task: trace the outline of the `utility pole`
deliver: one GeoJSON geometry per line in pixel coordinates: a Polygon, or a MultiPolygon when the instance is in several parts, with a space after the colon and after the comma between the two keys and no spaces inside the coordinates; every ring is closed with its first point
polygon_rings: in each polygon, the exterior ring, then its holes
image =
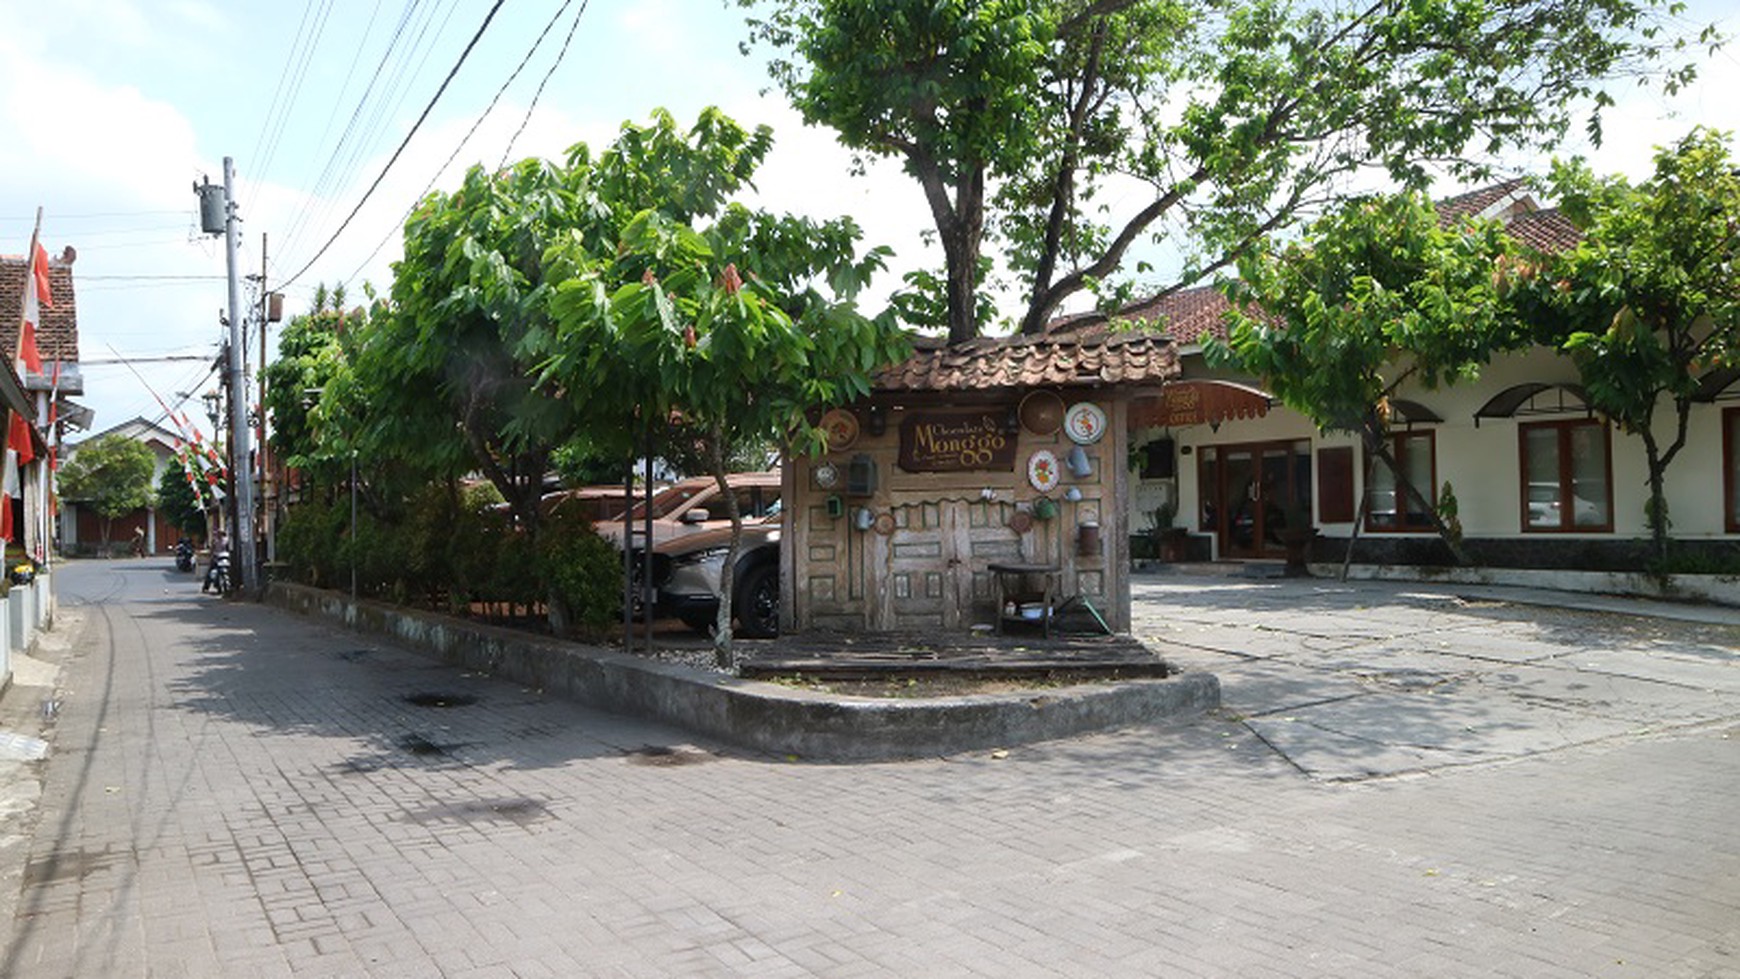
{"type": "Polygon", "coordinates": [[[268,562],[275,560],[274,503],[267,445],[266,376],[268,349],[268,325],[271,318],[271,295],[267,287],[267,262],[268,236],[263,231],[260,282],[260,311],[257,447],[262,531],[266,546],[266,558],[268,562]]]}
{"type": "Polygon", "coordinates": [[[256,594],[259,583],[256,566],[253,495],[253,463],[250,449],[243,337],[243,311],[238,266],[239,222],[234,194],[234,159],[226,156],[223,161],[224,170],[221,198],[209,181],[194,188],[201,198],[202,231],[209,234],[224,233],[228,286],[228,387],[230,398],[231,455],[229,469],[232,477],[234,509],[232,548],[237,561],[242,591],[250,595],[256,594]]]}

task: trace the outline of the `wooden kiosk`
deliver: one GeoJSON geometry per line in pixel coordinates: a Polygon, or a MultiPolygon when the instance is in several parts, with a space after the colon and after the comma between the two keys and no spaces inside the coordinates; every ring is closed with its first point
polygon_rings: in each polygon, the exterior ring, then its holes
{"type": "Polygon", "coordinates": [[[1129,630],[1128,413],[1132,398],[1153,395],[1178,370],[1174,348],[1161,336],[1129,333],[1084,340],[1051,336],[984,338],[950,346],[922,340],[911,359],[880,374],[868,400],[826,411],[821,420],[830,437],[826,455],[790,459],[784,469],[782,604],[785,631],[911,632],[986,630],[1046,634],[1059,605],[1085,603],[1118,633],[1129,630]]]}

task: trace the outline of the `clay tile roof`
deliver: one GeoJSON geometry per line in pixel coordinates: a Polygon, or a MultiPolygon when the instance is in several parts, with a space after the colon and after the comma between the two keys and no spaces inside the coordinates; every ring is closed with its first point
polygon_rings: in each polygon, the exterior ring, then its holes
{"type": "Polygon", "coordinates": [[[1546,253],[1554,253],[1574,248],[1581,239],[1582,234],[1560,210],[1554,208],[1526,212],[1512,217],[1506,224],[1506,230],[1524,245],[1546,253]]]}
{"type": "Polygon", "coordinates": [[[1162,336],[1177,344],[1186,345],[1200,342],[1205,336],[1226,337],[1224,314],[1231,307],[1217,286],[1196,286],[1178,290],[1126,306],[1110,316],[1097,312],[1073,315],[1055,320],[1048,328],[1048,334],[1057,337],[1069,337],[1082,341],[1127,336],[1132,333],[1162,336]]]}
{"type": "MultiPolygon", "coordinates": [[[[79,358],[76,302],[71,266],[51,258],[48,266],[53,305],[42,310],[43,323],[38,324],[37,341],[40,354],[45,362],[57,361],[76,362],[79,358]]],[[[0,256],[0,349],[9,360],[16,349],[24,284],[28,263],[23,256],[0,256]]]]}
{"type": "Polygon", "coordinates": [[[933,337],[916,338],[912,357],[881,372],[874,387],[882,391],[964,391],[1066,386],[1101,386],[1123,384],[1157,383],[1179,375],[1175,350],[1169,340],[1146,332],[1084,339],[1046,334],[1031,336],[983,337],[952,345],[933,337]]]}
{"type": "Polygon", "coordinates": [[[1448,222],[1457,218],[1479,216],[1509,196],[1523,189],[1525,182],[1522,178],[1516,178],[1486,187],[1480,188],[1437,202],[1435,206],[1441,220],[1448,222]]]}

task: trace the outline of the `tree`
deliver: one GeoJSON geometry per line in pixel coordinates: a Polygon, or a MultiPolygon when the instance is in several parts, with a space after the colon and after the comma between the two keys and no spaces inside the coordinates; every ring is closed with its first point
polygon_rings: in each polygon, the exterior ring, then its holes
{"type": "Polygon", "coordinates": [[[155,463],[152,453],[143,443],[117,434],[107,434],[80,444],[77,453],[59,472],[59,489],[63,499],[88,505],[100,518],[102,542],[107,545],[112,519],[153,504],[152,481],[155,463]]]}
{"type": "Polygon", "coordinates": [[[348,478],[350,444],[333,416],[339,409],[336,379],[349,368],[349,357],[343,342],[347,323],[352,331],[367,328],[371,311],[369,307],[349,313],[332,302],[343,300],[342,291],[329,292],[323,284],[317,286],[312,311],[292,318],[281,334],[276,358],[266,368],[266,408],[271,418],[271,448],[276,457],[301,473],[302,478],[330,488],[348,478]],[[334,386],[334,398],[325,398],[329,384],[334,386]]]}
{"type": "MultiPolygon", "coordinates": [[[[1423,187],[1430,162],[1460,174],[1481,171],[1480,158],[1517,146],[1550,145],[1567,129],[1575,104],[1592,101],[1591,132],[1599,138],[1600,79],[1641,70],[1683,42],[1658,36],[1655,11],[1679,12],[1678,0],[1367,0],[1354,4],[1291,3],[1286,0],[774,0],[770,12],[750,20],[752,37],[779,49],[771,72],[807,122],[834,128],[845,145],[866,155],[898,158],[923,191],[944,253],[946,323],[951,343],[977,335],[982,250],[990,237],[1001,236],[1011,267],[1025,278],[1021,332],[1040,333],[1064,300],[1085,289],[1105,290],[1138,241],[1183,237],[1193,253],[1169,293],[1229,265],[1264,236],[1321,206],[1357,171],[1377,168],[1407,187],[1423,187]],[[1114,212],[1109,202],[1115,189],[1141,188],[1130,208],[1114,212]]],[[[1691,76],[1684,67],[1664,76],[1670,91],[1691,76]]]]}
{"type": "MultiPolygon", "coordinates": [[[[1524,266],[1512,256],[1513,245],[1497,222],[1468,222],[1445,227],[1429,201],[1415,193],[1352,201],[1309,226],[1301,242],[1266,247],[1239,260],[1240,278],[1226,287],[1233,306],[1226,343],[1211,340],[1204,350],[1211,363],[1232,365],[1260,377],[1277,398],[1324,429],[1358,433],[1369,460],[1366,483],[1371,484],[1371,466],[1380,461],[1395,474],[1397,486],[1431,520],[1459,563],[1468,563],[1458,540],[1398,465],[1386,441],[1386,401],[1408,380],[1430,387],[1474,377],[1494,352],[1521,345],[1525,335],[1504,300],[1524,266]]],[[[1356,536],[1369,505],[1369,492],[1354,523],[1356,536]]]]}
{"type": "Polygon", "coordinates": [[[178,466],[172,465],[165,468],[159,479],[156,491],[158,508],[173,527],[186,536],[203,538],[207,531],[207,517],[200,498],[189,484],[185,472],[178,466]]]}
{"type": "Polygon", "coordinates": [[[703,459],[719,486],[734,531],[723,571],[716,639],[721,663],[730,665],[733,574],[741,535],[741,515],[726,482],[728,455],[744,446],[777,440],[806,449],[820,444],[819,433],[806,420],[805,409],[848,402],[869,394],[871,373],[906,353],[905,337],[888,317],[872,321],[859,314],[850,300],[882,263],[883,250],[857,255],[858,228],[848,220],[821,222],[753,210],[727,198],[746,184],[772,142],[765,128],[750,136],[716,110],[708,110],[686,135],[661,111],[649,127],[626,126],[616,144],[599,157],[591,186],[612,220],[566,238],[545,256],[557,285],[550,305],[558,330],[551,336],[545,375],[581,412],[668,428],[665,440],[703,459]],[[710,191],[697,197],[690,188],[698,177],[710,191]]]}
{"type": "Polygon", "coordinates": [[[1567,216],[1584,231],[1577,248],[1540,259],[1541,274],[1534,280],[1542,341],[1565,349],[1576,363],[1591,406],[1644,443],[1650,498],[1645,511],[1657,557],[1667,558],[1670,522],[1664,487],[1666,470],[1686,445],[1690,412],[1702,373],[1740,362],[1740,180],[1725,134],[1699,127],[1674,145],[1656,152],[1653,177],[1635,186],[1620,178],[1597,178],[1581,160],[1555,165],[1549,182],[1567,216]],[[1665,408],[1673,423],[1666,437],[1656,426],[1657,410],[1665,408]]]}

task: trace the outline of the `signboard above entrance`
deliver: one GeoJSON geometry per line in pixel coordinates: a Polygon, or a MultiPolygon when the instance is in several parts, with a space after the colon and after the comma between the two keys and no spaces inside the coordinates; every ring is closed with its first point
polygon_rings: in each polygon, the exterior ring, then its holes
{"type": "Polygon", "coordinates": [[[1159,398],[1138,399],[1131,405],[1131,426],[1136,427],[1183,427],[1206,423],[1215,424],[1228,419],[1258,418],[1266,415],[1271,403],[1270,397],[1260,390],[1231,382],[1208,380],[1194,380],[1166,383],[1159,398]]]}
{"type": "Polygon", "coordinates": [[[1017,439],[1005,430],[1003,420],[1007,412],[1001,409],[914,412],[901,423],[898,466],[909,472],[992,471],[1014,471],[1017,439]]]}

